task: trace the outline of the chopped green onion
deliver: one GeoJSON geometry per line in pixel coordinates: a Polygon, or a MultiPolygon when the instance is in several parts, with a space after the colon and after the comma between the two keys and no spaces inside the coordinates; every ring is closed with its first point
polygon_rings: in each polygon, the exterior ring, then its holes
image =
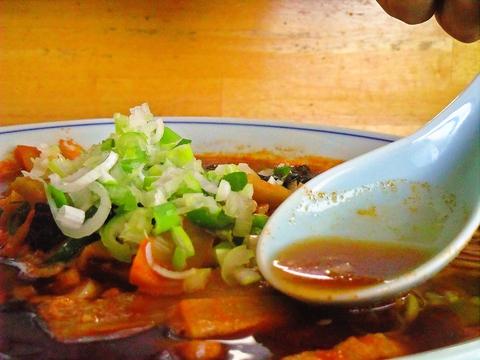
{"type": "Polygon", "coordinates": [[[128,213],[117,215],[114,217],[105,225],[100,230],[101,241],[104,245],[116,259],[125,262],[130,262],[132,256],[135,252],[139,242],[151,231],[152,227],[151,220],[152,222],[151,210],[143,208],[138,208],[135,210],[128,213]]]}
{"type": "Polygon", "coordinates": [[[252,228],[252,217],[250,213],[242,213],[241,215],[236,218],[234,227],[233,228],[233,235],[236,237],[242,237],[242,238],[249,235],[252,228]]]}
{"type": "Polygon", "coordinates": [[[167,160],[171,161],[173,164],[179,167],[182,167],[189,163],[195,159],[192,148],[189,144],[186,144],[175,147],[167,152],[167,160]]]}
{"type": "Polygon", "coordinates": [[[127,131],[129,123],[129,117],[121,114],[120,113],[116,113],[113,115],[115,126],[115,131],[118,133],[123,133],[127,131]]]}
{"type": "Polygon", "coordinates": [[[175,195],[180,196],[187,193],[200,193],[202,192],[202,188],[199,181],[191,174],[186,174],[188,175],[185,175],[182,182],[179,187],[175,193],[175,195]]]}
{"type": "Polygon", "coordinates": [[[232,243],[231,242],[233,241],[233,237],[232,230],[230,229],[224,229],[222,230],[217,230],[215,231],[215,235],[218,239],[232,243]]]}
{"type": "Polygon", "coordinates": [[[149,190],[150,190],[153,188],[152,184],[157,180],[159,179],[159,176],[145,176],[143,184],[144,189],[149,190]]]}
{"type": "Polygon", "coordinates": [[[146,160],[146,156],[147,140],[144,134],[136,132],[128,132],[121,135],[116,142],[115,149],[121,157],[120,163],[123,170],[127,172],[130,172],[141,164],[143,164],[146,160]]]}
{"type": "Polygon", "coordinates": [[[193,141],[192,140],[184,138],[182,138],[176,145],[176,146],[180,146],[185,144],[189,144],[193,141]]]}
{"type": "Polygon", "coordinates": [[[194,291],[201,290],[205,288],[207,284],[212,270],[209,268],[202,268],[200,269],[195,269],[194,273],[184,279],[183,287],[185,292],[189,293],[194,291]]]}
{"type": "Polygon", "coordinates": [[[293,167],[286,165],[282,166],[280,166],[275,168],[273,173],[274,173],[275,176],[281,179],[285,178],[291,171],[293,167]]]}
{"type": "Polygon", "coordinates": [[[126,243],[118,240],[117,237],[119,236],[123,229],[127,220],[128,213],[126,214],[118,215],[112,218],[109,222],[102,226],[99,232],[101,237],[102,244],[109,250],[113,257],[120,261],[129,263],[133,254],[130,246],[126,243]]]}
{"type": "Polygon", "coordinates": [[[255,270],[254,269],[241,267],[241,268],[236,269],[233,274],[235,278],[238,282],[241,285],[246,286],[252,284],[261,280],[261,275],[255,270]]]}
{"type": "Polygon", "coordinates": [[[220,266],[222,266],[223,262],[224,259],[226,255],[233,247],[231,243],[227,241],[223,241],[214,247],[214,249],[217,261],[220,266]]]}
{"type": "Polygon", "coordinates": [[[245,172],[233,172],[223,176],[223,179],[230,183],[231,189],[233,191],[237,191],[237,192],[242,190],[248,182],[247,176],[245,172]]]}
{"type": "Polygon", "coordinates": [[[49,184],[48,183],[47,188],[53,199],[57,207],[57,208],[61,208],[64,205],[68,205],[69,203],[68,199],[65,193],[60,190],[49,184]]]}
{"type": "Polygon", "coordinates": [[[176,245],[174,252],[173,251],[172,262],[173,268],[178,271],[185,269],[186,265],[187,254],[185,249],[183,247],[177,246],[176,245]]]}
{"type": "Polygon", "coordinates": [[[153,215],[155,222],[154,229],[154,233],[157,235],[172,229],[172,228],[181,224],[181,219],[177,212],[177,210],[174,204],[168,202],[161,205],[154,207],[153,211],[153,215]]]}
{"type": "Polygon", "coordinates": [[[123,185],[115,184],[105,184],[104,186],[108,192],[111,200],[113,204],[117,205],[121,211],[128,212],[133,210],[137,208],[137,201],[135,197],[128,187],[123,185]]]}
{"type": "Polygon", "coordinates": [[[161,165],[157,164],[156,164],[152,166],[147,170],[148,175],[151,176],[159,176],[162,174],[163,170],[161,165]]]}
{"type": "Polygon", "coordinates": [[[174,143],[175,144],[179,142],[182,138],[182,137],[168,127],[165,127],[164,130],[162,137],[160,140],[160,144],[166,145],[174,143]]]}
{"type": "Polygon", "coordinates": [[[251,233],[251,234],[258,235],[259,235],[264,227],[268,220],[268,216],[263,214],[253,214],[251,233]]]}
{"type": "Polygon", "coordinates": [[[187,213],[187,218],[193,223],[198,226],[213,230],[219,230],[224,229],[230,227],[234,223],[234,219],[226,214],[222,211],[215,213],[210,212],[207,208],[203,207],[191,211],[187,213]]]}
{"type": "Polygon", "coordinates": [[[152,222],[153,216],[153,212],[151,208],[147,208],[139,207],[133,211],[128,213],[124,227],[119,235],[121,239],[125,242],[129,243],[136,249],[137,245],[145,238],[146,234],[148,234],[152,231],[153,227],[152,222]]]}
{"type": "Polygon", "coordinates": [[[228,253],[224,256],[223,261],[221,265],[221,275],[223,279],[227,284],[232,285],[238,283],[238,280],[236,274],[239,270],[239,269],[246,268],[250,261],[254,256],[254,252],[246,247],[245,245],[241,245],[234,248],[228,251],[228,253]]]}
{"type": "Polygon", "coordinates": [[[173,241],[177,247],[182,247],[185,251],[186,256],[189,257],[195,255],[195,248],[194,250],[193,244],[190,238],[183,228],[180,226],[176,226],[171,229],[171,233],[173,241]]]}
{"type": "Polygon", "coordinates": [[[115,145],[115,143],[114,139],[110,138],[109,138],[102,141],[100,149],[103,151],[109,151],[113,149],[115,145]]]}
{"type": "MultiPolygon", "coordinates": [[[[48,169],[49,169],[54,173],[60,176],[60,177],[64,177],[66,174],[65,170],[67,170],[62,167],[63,164],[64,166],[66,162],[65,160],[57,159],[53,159],[48,162],[48,169]]],[[[71,165],[71,163],[68,163],[68,165],[71,165]]]]}

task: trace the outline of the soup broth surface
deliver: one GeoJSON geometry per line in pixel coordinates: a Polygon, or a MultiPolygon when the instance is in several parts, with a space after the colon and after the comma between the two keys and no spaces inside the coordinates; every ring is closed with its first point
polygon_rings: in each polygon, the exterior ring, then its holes
{"type": "Polygon", "coordinates": [[[308,239],[289,246],[279,252],[272,264],[273,270],[282,281],[293,283],[298,286],[311,287],[326,287],[332,289],[341,289],[356,288],[386,282],[399,275],[408,272],[427,260],[430,255],[427,251],[410,245],[362,241],[332,237],[318,237],[308,239]]]}

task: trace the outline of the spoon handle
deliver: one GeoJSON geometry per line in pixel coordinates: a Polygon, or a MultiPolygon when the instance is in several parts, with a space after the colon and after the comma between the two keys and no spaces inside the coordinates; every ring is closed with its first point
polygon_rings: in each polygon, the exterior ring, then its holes
{"type": "Polygon", "coordinates": [[[480,119],[480,75],[477,75],[465,90],[461,93],[446,107],[430,121],[420,130],[411,136],[419,137],[430,136],[434,133],[446,127],[451,127],[453,121],[456,128],[465,125],[471,130],[476,130],[472,127],[477,127],[480,119]]]}

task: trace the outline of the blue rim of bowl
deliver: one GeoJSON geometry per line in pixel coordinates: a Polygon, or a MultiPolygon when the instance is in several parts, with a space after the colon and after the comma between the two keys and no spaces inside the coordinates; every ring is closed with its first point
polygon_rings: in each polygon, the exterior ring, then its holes
{"type": "MultiPolygon", "coordinates": [[[[397,136],[365,131],[347,129],[306,124],[302,125],[281,121],[273,121],[245,120],[230,118],[187,117],[176,117],[172,118],[166,117],[164,119],[166,124],[207,125],[257,127],[288,130],[303,131],[329,134],[334,135],[346,136],[389,143],[398,139],[397,136]]],[[[112,119],[96,119],[104,121],[95,121],[95,119],[87,120],[77,120],[21,125],[15,125],[0,127],[0,135],[5,135],[23,132],[78,127],[113,125],[112,119]]]]}

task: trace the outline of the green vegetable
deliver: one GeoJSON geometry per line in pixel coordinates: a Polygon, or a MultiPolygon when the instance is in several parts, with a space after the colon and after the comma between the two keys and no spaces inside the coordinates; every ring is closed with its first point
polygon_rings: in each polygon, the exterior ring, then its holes
{"type": "Polygon", "coordinates": [[[129,214],[118,215],[114,217],[100,229],[99,233],[103,244],[109,251],[113,257],[120,261],[129,263],[131,261],[132,253],[131,247],[126,243],[118,239],[117,238],[123,230],[129,214]]]}
{"type": "Polygon", "coordinates": [[[145,163],[147,155],[146,152],[147,144],[147,140],[145,135],[141,133],[135,132],[128,132],[121,135],[116,142],[115,149],[121,157],[120,164],[123,170],[127,172],[130,172],[138,166],[145,163]]]}
{"type": "Polygon", "coordinates": [[[168,202],[161,205],[157,206],[153,208],[153,217],[155,221],[154,230],[154,234],[158,235],[162,233],[172,229],[172,228],[181,224],[181,219],[177,212],[176,206],[168,202]]]}
{"type": "Polygon", "coordinates": [[[168,127],[164,127],[164,132],[161,139],[160,140],[160,144],[166,145],[169,144],[177,144],[182,138],[182,137],[168,127]]]}
{"type": "Polygon", "coordinates": [[[143,185],[144,189],[150,190],[153,188],[152,184],[160,177],[156,176],[145,176],[143,185]]]}
{"type": "Polygon", "coordinates": [[[129,123],[129,117],[121,114],[119,113],[115,113],[113,116],[115,125],[115,129],[116,133],[123,133],[127,131],[129,123]]]}
{"type": "Polygon", "coordinates": [[[115,143],[114,139],[110,138],[103,140],[101,144],[101,150],[103,151],[107,151],[111,150],[115,147],[115,143]]]}
{"type": "Polygon", "coordinates": [[[134,210],[137,206],[137,201],[135,197],[131,191],[127,186],[118,184],[104,184],[104,186],[108,192],[112,203],[120,207],[120,211],[127,212],[134,210]]]}
{"type": "Polygon", "coordinates": [[[235,247],[230,250],[224,255],[223,260],[221,264],[221,275],[223,279],[227,284],[232,285],[240,283],[238,275],[242,269],[246,269],[250,261],[254,256],[254,252],[246,247],[245,245],[235,247]]]}
{"type": "Polygon", "coordinates": [[[134,253],[138,244],[145,238],[146,234],[150,234],[153,229],[152,221],[153,219],[153,208],[138,208],[133,211],[128,213],[127,214],[126,221],[124,227],[119,236],[123,241],[130,244],[133,249],[134,253]]]}
{"type": "Polygon", "coordinates": [[[159,176],[162,174],[163,170],[161,165],[157,164],[156,164],[152,166],[147,170],[147,174],[151,176],[159,176]]]}
{"type": "Polygon", "coordinates": [[[173,164],[179,167],[182,167],[189,163],[195,159],[192,148],[189,144],[186,144],[175,147],[167,152],[167,160],[171,161],[173,164]]]}
{"type": "Polygon", "coordinates": [[[247,176],[245,172],[233,172],[223,176],[223,179],[230,183],[231,189],[232,191],[236,191],[236,192],[240,191],[245,187],[248,182],[247,176]]]}
{"type": "Polygon", "coordinates": [[[273,173],[274,173],[275,176],[281,179],[283,179],[291,172],[292,168],[291,166],[285,165],[284,166],[280,166],[275,168],[273,173]]]}
{"type": "Polygon", "coordinates": [[[181,247],[177,246],[174,251],[172,258],[172,264],[174,269],[178,271],[183,270],[186,266],[186,264],[187,254],[185,249],[181,247]]]}
{"type": "Polygon", "coordinates": [[[256,270],[249,268],[239,268],[234,272],[234,276],[237,281],[240,285],[246,286],[252,284],[261,280],[261,275],[256,270]]]}
{"type": "Polygon", "coordinates": [[[94,234],[87,237],[82,238],[78,239],[67,238],[67,239],[53,255],[49,257],[46,261],[47,264],[50,264],[58,262],[66,262],[70,260],[74,257],[87,245],[93,242],[98,240],[98,234],[94,234]]]}
{"type": "Polygon", "coordinates": [[[252,225],[251,230],[251,234],[258,235],[259,235],[264,227],[268,220],[268,216],[263,214],[253,214],[252,225]]]}
{"type": "Polygon", "coordinates": [[[188,219],[193,223],[198,226],[213,230],[218,230],[225,229],[229,227],[234,223],[234,219],[226,214],[222,211],[215,213],[210,212],[207,208],[203,207],[191,211],[186,214],[188,219]]]}
{"type": "Polygon", "coordinates": [[[182,138],[176,145],[176,146],[180,146],[185,144],[189,144],[193,141],[192,140],[184,138],[182,138]]]}
{"type": "Polygon", "coordinates": [[[223,264],[223,261],[227,253],[234,247],[231,243],[227,241],[223,241],[215,246],[214,249],[217,261],[220,266],[223,264]]]}
{"type": "Polygon", "coordinates": [[[193,246],[192,242],[190,238],[183,228],[180,226],[176,226],[171,229],[171,233],[173,241],[177,247],[184,249],[185,253],[186,256],[189,257],[195,255],[195,250],[193,246]]]}
{"type": "Polygon", "coordinates": [[[27,202],[21,202],[20,204],[10,216],[7,222],[7,226],[8,232],[10,235],[14,235],[18,229],[25,221],[31,208],[30,204],[27,202]]]}
{"type": "Polygon", "coordinates": [[[180,196],[187,193],[201,193],[202,189],[200,184],[198,180],[191,174],[186,174],[188,175],[185,175],[182,182],[179,187],[175,193],[175,195],[180,196]]]}
{"type": "Polygon", "coordinates": [[[49,184],[48,183],[47,188],[47,189],[51,195],[58,209],[65,205],[69,205],[69,201],[65,193],[64,193],[60,190],[49,184]]]}

